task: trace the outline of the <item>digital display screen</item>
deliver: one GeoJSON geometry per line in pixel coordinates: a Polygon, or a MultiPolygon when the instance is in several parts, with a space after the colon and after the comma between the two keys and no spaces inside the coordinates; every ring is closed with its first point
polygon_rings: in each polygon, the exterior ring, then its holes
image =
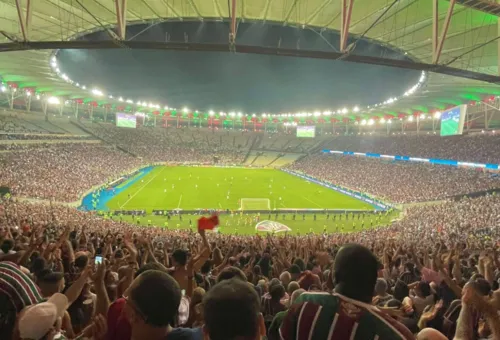
{"type": "Polygon", "coordinates": [[[445,111],[441,113],[441,124],[440,135],[442,136],[461,135],[463,132],[463,128],[464,124],[467,105],[461,105],[445,111]]]}
{"type": "Polygon", "coordinates": [[[295,136],[299,137],[314,138],[315,136],[315,126],[297,126],[297,135],[295,136]]]}
{"type": "Polygon", "coordinates": [[[131,128],[136,128],[137,126],[136,116],[134,115],[127,114],[123,113],[116,113],[116,126],[118,127],[131,128]]]}

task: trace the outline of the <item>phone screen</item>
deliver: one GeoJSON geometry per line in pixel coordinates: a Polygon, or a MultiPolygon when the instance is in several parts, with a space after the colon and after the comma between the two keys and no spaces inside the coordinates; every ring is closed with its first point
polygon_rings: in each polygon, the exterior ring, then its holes
{"type": "Polygon", "coordinates": [[[103,260],[102,256],[95,256],[95,264],[101,264],[102,262],[102,258],[103,260]]]}

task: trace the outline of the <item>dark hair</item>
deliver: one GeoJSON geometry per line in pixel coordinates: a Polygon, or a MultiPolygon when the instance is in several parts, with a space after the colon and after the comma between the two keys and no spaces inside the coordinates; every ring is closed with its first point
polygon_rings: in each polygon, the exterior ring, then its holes
{"type": "Polygon", "coordinates": [[[216,285],[204,296],[203,303],[203,311],[205,322],[205,326],[211,340],[232,340],[240,337],[246,339],[255,337],[259,330],[259,323],[260,301],[256,291],[247,283],[237,279],[232,279],[221,282],[216,285]]]}
{"type": "Polygon", "coordinates": [[[285,295],[285,288],[280,284],[270,285],[269,291],[272,300],[276,301],[280,301],[285,295]]]}
{"type": "Polygon", "coordinates": [[[188,255],[186,251],[181,249],[176,249],[172,254],[172,256],[173,260],[181,266],[182,266],[186,265],[187,261],[188,255]]]}
{"type": "Polygon", "coordinates": [[[159,263],[155,262],[150,262],[142,266],[138,269],[134,275],[134,278],[138,277],[138,276],[146,271],[150,270],[154,270],[166,272],[167,273],[168,271],[166,267],[159,263]]]}
{"type": "Polygon", "coordinates": [[[333,268],[334,275],[336,283],[339,287],[339,293],[358,300],[365,301],[371,300],[377,277],[378,261],[375,255],[367,248],[358,244],[347,244],[341,248],[337,254],[333,268]]]}
{"type": "Polygon", "coordinates": [[[75,267],[82,269],[83,269],[87,266],[88,262],[88,256],[84,255],[81,255],[77,257],[74,262],[75,267]]]}
{"type": "Polygon", "coordinates": [[[233,278],[238,279],[245,282],[247,281],[247,278],[244,272],[240,269],[236,267],[230,266],[232,267],[227,267],[222,270],[217,277],[217,283],[219,283],[223,281],[233,279],[233,278]]]}
{"type": "Polygon", "coordinates": [[[157,327],[175,326],[179,306],[181,299],[181,291],[177,282],[169,275],[163,271],[153,270],[147,270],[135,279],[130,292],[130,298],[132,303],[139,311],[147,324],[157,327]]]}
{"type": "Polygon", "coordinates": [[[14,248],[14,241],[10,239],[7,239],[3,241],[0,247],[1,250],[6,254],[11,250],[14,248]]]}
{"type": "Polygon", "coordinates": [[[301,269],[300,268],[297,264],[293,264],[290,268],[289,270],[290,274],[299,274],[301,273],[301,269]]]}
{"type": "Polygon", "coordinates": [[[293,264],[298,266],[299,267],[301,272],[306,270],[306,266],[304,261],[300,258],[296,258],[298,259],[295,259],[293,264]]]}
{"type": "Polygon", "coordinates": [[[394,298],[398,300],[403,301],[404,298],[409,295],[409,289],[406,283],[401,280],[397,279],[396,283],[393,290],[393,294],[394,298]]]}
{"type": "Polygon", "coordinates": [[[431,288],[428,282],[420,281],[417,285],[418,290],[421,292],[424,297],[431,295],[431,288]]]}

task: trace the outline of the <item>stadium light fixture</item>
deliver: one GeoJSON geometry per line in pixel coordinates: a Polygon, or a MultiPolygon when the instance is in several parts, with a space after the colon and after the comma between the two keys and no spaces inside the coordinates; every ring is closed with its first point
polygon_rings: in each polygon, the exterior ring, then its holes
{"type": "Polygon", "coordinates": [[[342,114],[346,114],[348,112],[347,108],[343,108],[341,112],[342,114]]]}
{"type": "Polygon", "coordinates": [[[169,110],[169,108],[170,107],[166,106],[165,105],[164,110],[169,110]]]}
{"type": "Polygon", "coordinates": [[[127,99],[126,102],[126,103],[133,104],[133,101],[131,99],[127,99]]]}
{"type": "Polygon", "coordinates": [[[353,112],[359,112],[359,108],[360,107],[356,106],[353,108],[353,112]]]}
{"type": "Polygon", "coordinates": [[[184,107],[182,111],[185,113],[188,113],[189,111],[189,109],[185,107],[184,107]]]}
{"type": "Polygon", "coordinates": [[[239,112],[237,113],[238,117],[241,117],[243,115],[241,114],[243,113],[239,112]]]}
{"type": "Polygon", "coordinates": [[[4,86],[1,87],[1,92],[6,92],[7,90],[8,89],[4,86]]]}
{"type": "Polygon", "coordinates": [[[123,97],[119,97],[118,101],[119,100],[121,102],[125,101],[124,100],[123,97]]]}
{"type": "Polygon", "coordinates": [[[111,95],[109,95],[109,99],[113,99],[113,96],[111,95]]]}
{"type": "Polygon", "coordinates": [[[329,116],[333,113],[330,111],[325,111],[324,110],[323,115],[328,116],[329,116]]]}
{"type": "Polygon", "coordinates": [[[267,115],[268,114],[264,113],[263,112],[262,117],[266,117],[267,115]]]}
{"type": "Polygon", "coordinates": [[[414,119],[413,116],[409,116],[408,119],[408,121],[413,122],[414,119]]]}
{"type": "Polygon", "coordinates": [[[314,114],[315,117],[319,117],[321,114],[321,112],[317,111],[315,111],[314,114]]]}
{"type": "Polygon", "coordinates": [[[84,84],[82,87],[83,90],[86,90],[86,86],[84,84]]]}
{"type": "Polygon", "coordinates": [[[210,116],[214,116],[214,114],[215,114],[213,110],[210,110],[209,113],[210,116]]]}
{"type": "Polygon", "coordinates": [[[95,88],[91,90],[91,93],[97,96],[103,96],[103,92],[98,89],[95,88]]]}
{"type": "Polygon", "coordinates": [[[51,104],[60,104],[60,100],[56,97],[49,97],[47,100],[48,103],[51,104]]]}
{"type": "Polygon", "coordinates": [[[439,119],[441,116],[441,112],[438,111],[434,113],[434,117],[435,119],[439,119]]]}
{"type": "Polygon", "coordinates": [[[366,119],[364,119],[361,121],[361,125],[366,125],[367,123],[366,119]]]}
{"type": "Polygon", "coordinates": [[[367,123],[369,124],[367,125],[373,125],[374,124],[374,120],[373,119],[369,119],[367,123]]]}
{"type": "Polygon", "coordinates": [[[388,124],[392,124],[392,120],[390,118],[387,122],[388,124]]]}
{"type": "Polygon", "coordinates": [[[423,113],[420,117],[420,119],[425,119],[426,117],[425,113],[424,115],[423,113]]]}
{"type": "Polygon", "coordinates": [[[236,115],[235,112],[231,112],[228,114],[232,117],[234,117],[236,115]]]}
{"type": "Polygon", "coordinates": [[[384,118],[381,118],[380,123],[384,124],[386,122],[384,118]]]}
{"type": "Polygon", "coordinates": [[[40,95],[36,95],[36,99],[39,100],[40,100],[40,95]]]}
{"type": "Polygon", "coordinates": [[[256,117],[256,114],[254,113],[253,112],[252,117],[256,117]]]}

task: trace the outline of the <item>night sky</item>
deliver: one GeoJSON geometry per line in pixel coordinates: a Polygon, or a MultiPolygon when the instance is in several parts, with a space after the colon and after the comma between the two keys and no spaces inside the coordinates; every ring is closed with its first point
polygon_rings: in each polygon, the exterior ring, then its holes
{"type": "MultiPolygon", "coordinates": [[[[420,73],[416,71],[339,61],[265,55],[236,54],[228,52],[203,52],[119,49],[115,50],[65,50],[58,53],[60,69],[73,80],[105,91],[109,94],[178,108],[185,107],[202,110],[257,112],[290,112],[339,109],[345,106],[349,107],[374,104],[403,93],[419,80],[420,73]]],[[[290,27],[270,26],[259,24],[249,24],[239,29],[240,37],[236,43],[272,46],[276,43],[285,48],[297,48],[333,51],[323,40],[338,45],[336,32],[328,32],[321,37],[315,32],[290,27]]],[[[224,23],[170,22],[155,27],[134,39],[156,41],[161,40],[180,41],[188,36],[189,42],[223,42],[227,37],[224,23]]],[[[355,53],[401,59],[405,57],[396,52],[363,41],[357,45],[355,53]]],[[[89,40],[108,39],[102,32],[84,38],[89,40]]],[[[132,35],[144,27],[130,27],[128,34],[132,35]]]]}

